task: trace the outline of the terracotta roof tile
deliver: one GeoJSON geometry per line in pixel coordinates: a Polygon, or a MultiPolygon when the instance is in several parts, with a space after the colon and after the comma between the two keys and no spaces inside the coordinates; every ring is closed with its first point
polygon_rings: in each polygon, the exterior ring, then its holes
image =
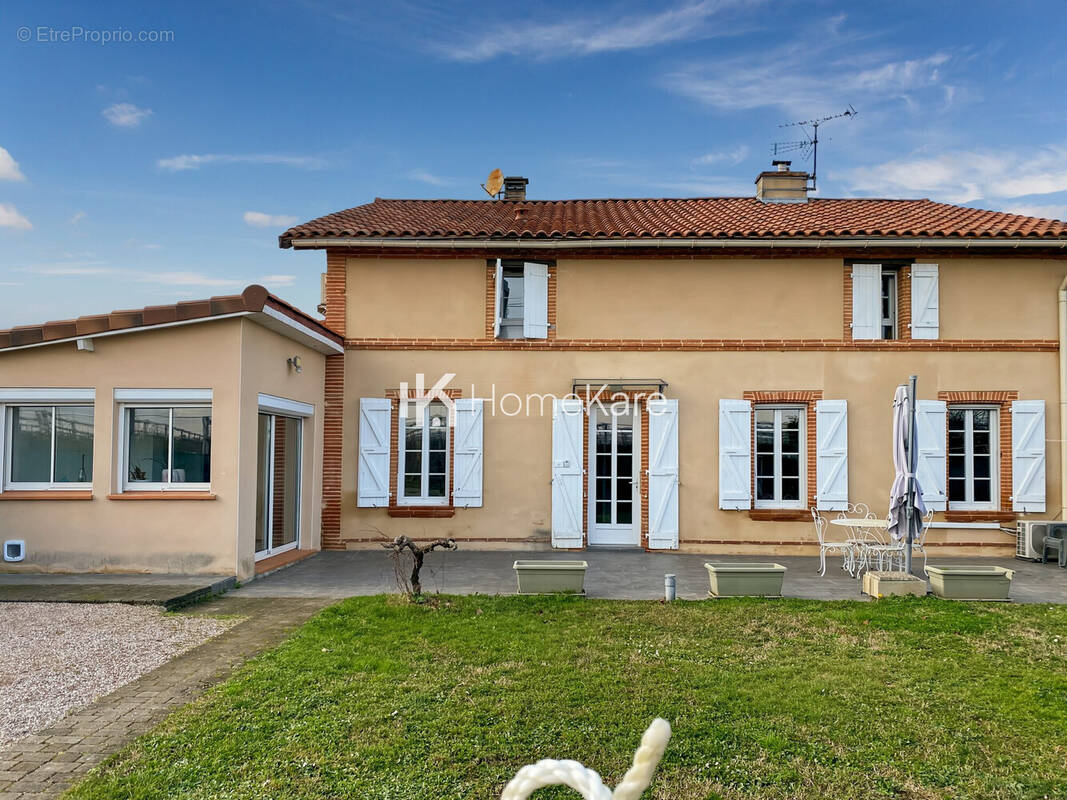
{"type": "Polygon", "coordinates": [[[293,227],[279,237],[281,247],[291,246],[293,240],[312,238],[391,238],[395,237],[536,239],[665,238],[849,237],[854,236],[900,237],[1067,238],[1067,223],[940,203],[926,200],[848,199],[812,199],[805,203],[764,203],[754,198],[723,197],[680,199],[617,199],[538,201],[407,200],[385,199],[330,214],[293,227]]]}
{"type": "Polygon", "coordinates": [[[22,326],[0,331],[0,350],[23,345],[41,343],[128,329],[151,326],[180,321],[205,320],[222,315],[245,312],[261,312],[268,307],[315,330],[337,344],[343,344],[343,338],[320,321],[310,316],[258,285],[251,285],[238,295],[220,296],[198,301],[185,301],[172,305],[146,307],[142,309],[118,310],[105,314],[80,317],[74,320],[49,321],[40,325],[22,326]]]}

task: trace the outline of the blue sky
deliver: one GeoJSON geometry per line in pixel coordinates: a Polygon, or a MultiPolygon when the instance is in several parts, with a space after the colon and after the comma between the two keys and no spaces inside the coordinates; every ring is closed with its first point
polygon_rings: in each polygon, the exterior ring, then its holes
{"type": "Polygon", "coordinates": [[[1067,67],[1060,2],[744,2],[737,0],[590,3],[338,2],[295,0],[254,3],[72,3],[7,1],[0,10],[0,98],[0,327],[234,292],[255,281],[313,312],[324,255],[278,250],[276,236],[291,223],[384,197],[484,197],[479,185],[492,168],[529,177],[531,198],[750,195],[756,173],[770,165],[772,141],[799,138],[779,124],[856,108],[859,116],[823,127],[818,195],[920,197],[1063,219],[1067,216],[1067,117],[1061,91],[1067,67]],[[119,37],[162,34],[165,42],[99,41],[117,30],[119,37]]]}

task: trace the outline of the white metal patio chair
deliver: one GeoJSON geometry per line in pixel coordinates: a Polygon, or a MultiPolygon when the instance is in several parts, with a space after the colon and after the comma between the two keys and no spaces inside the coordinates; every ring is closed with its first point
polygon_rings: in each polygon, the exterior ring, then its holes
{"type": "Polygon", "coordinates": [[[843,557],[842,568],[852,574],[854,555],[854,546],[850,540],[828,541],[826,537],[828,522],[819,512],[817,508],[813,507],[810,510],[815,527],[820,547],[820,565],[818,573],[821,577],[825,575],[827,553],[841,553],[843,557]]]}

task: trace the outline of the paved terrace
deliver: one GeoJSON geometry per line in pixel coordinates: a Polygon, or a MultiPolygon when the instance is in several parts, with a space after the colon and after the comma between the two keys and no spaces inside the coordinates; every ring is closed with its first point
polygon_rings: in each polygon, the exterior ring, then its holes
{"type": "MultiPolygon", "coordinates": [[[[708,561],[743,561],[770,560],[751,556],[728,556],[612,550],[591,550],[580,553],[513,551],[435,551],[427,556],[422,573],[423,591],[459,594],[511,594],[517,590],[512,564],[518,559],[586,560],[589,565],[585,583],[588,597],[622,599],[662,599],[665,573],[676,573],[678,598],[699,599],[707,597],[709,582],[704,563],[708,561]]],[[[243,597],[335,598],[397,591],[391,558],[384,549],[340,552],[324,552],[239,588],[230,596],[243,597]]],[[[817,576],[817,557],[777,557],[773,560],[788,567],[783,590],[787,597],[835,600],[869,600],[861,591],[861,581],[851,578],[840,567],[840,559],[828,559],[826,576],[817,576]]],[[[1067,603],[1067,572],[1052,564],[1039,564],[1015,559],[935,558],[930,564],[996,564],[1016,570],[1011,598],[1018,602],[1067,603]]],[[[921,557],[914,562],[921,575],[921,557]]]]}

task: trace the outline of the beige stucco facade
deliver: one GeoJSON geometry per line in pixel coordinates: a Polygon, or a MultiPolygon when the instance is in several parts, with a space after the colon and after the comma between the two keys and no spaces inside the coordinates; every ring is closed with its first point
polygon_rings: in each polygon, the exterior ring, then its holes
{"type": "Polygon", "coordinates": [[[304,421],[299,548],[316,549],[319,545],[319,531],[324,355],[243,317],[96,337],[93,352],[78,352],[73,341],[0,353],[0,388],[78,388],[95,390],[92,499],[57,500],[58,489],[34,499],[13,499],[19,492],[0,491],[0,539],[25,539],[27,554],[24,562],[0,564],[0,570],[76,572],[151,572],[234,575],[244,579],[253,574],[256,506],[258,397],[262,393],[313,405],[314,413],[304,421]],[[115,389],[211,389],[212,417],[210,499],[172,499],[151,492],[152,499],[118,499],[138,494],[123,491],[119,471],[121,413],[115,389]],[[297,374],[286,362],[292,355],[301,357],[303,371],[297,374]]]}
{"type": "MultiPolygon", "coordinates": [[[[1057,319],[1056,289],[1067,272],[1067,260],[1001,257],[924,258],[920,253],[913,260],[940,264],[940,346],[905,342],[876,349],[855,347],[845,338],[847,266],[844,258],[561,258],[555,262],[555,339],[532,349],[486,346],[486,259],[347,259],[347,337],[362,340],[346,353],[341,537],[352,547],[370,546],[378,535],[452,536],[474,547],[549,547],[551,520],[551,403],[529,415],[505,416],[500,403],[505,393],[566,395],[574,378],[658,378],[669,384],[665,394],[679,401],[680,548],[709,552],[817,553],[812,522],[755,519],[749,512],[718,509],[718,401],[756,391],[813,390],[848,403],[848,498],[885,514],[893,475],[890,451],[892,394],[911,373],[919,376],[919,398],[938,399],[938,392],[1017,392],[1018,399],[1043,401],[1046,409],[1046,511],[1039,519],[1060,514],[1057,319]],[[429,384],[447,372],[465,397],[486,397],[483,508],[458,508],[447,518],[398,518],[385,509],[356,507],[357,408],[361,397],[379,397],[423,372],[429,384]],[[436,292],[424,292],[425,309],[411,306],[410,274],[422,274],[427,286],[448,283],[446,314],[429,313],[442,304],[436,292]],[[421,349],[389,342],[392,337],[458,339],[450,348],[421,349]],[[617,339],[673,342],[660,351],[611,344],[617,339]],[[745,340],[804,340],[806,347],[745,346],[745,340]],[[371,294],[362,282],[373,274],[381,285],[371,294]],[[598,346],[571,347],[571,340],[595,340],[598,346]],[[720,348],[694,340],[729,340],[720,348]],[[1042,339],[1041,348],[1022,345],[1042,339]]],[[[987,523],[985,528],[962,524],[931,531],[930,543],[961,543],[942,554],[1008,554],[1015,538],[987,523]]]]}

